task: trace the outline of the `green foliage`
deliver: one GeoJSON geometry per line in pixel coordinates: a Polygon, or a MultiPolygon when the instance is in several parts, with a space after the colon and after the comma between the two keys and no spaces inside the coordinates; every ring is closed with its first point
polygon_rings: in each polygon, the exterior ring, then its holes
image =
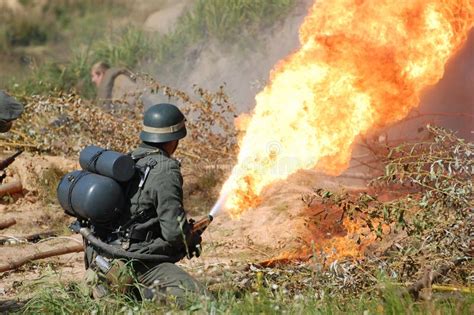
{"type": "MultiPolygon", "coordinates": [[[[50,36],[66,38],[69,36],[77,39],[70,42],[72,56],[63,62],[50,60],[33,67],[31,76],[21,81],[13,80],[10,89],[15,89],[16,93],[35,94],[44,94],[53,91],[67,91],[76,90],[84,97],[93,97],[94,89],[90,82],[89,73],[91,65],[98,61],[104,61],[114,66],[120,66],[133,69],[141,65],[150,64],[169,69],[180,64],[191,46],[200,42],[216,41],[222,43],[233,43],[257,36],[262,29],[273,24],[286,14],[294,6],[295,0],[280,0],[274,1],[234,0],[230,1],[216,0],[197,0],[193,7],[179,19],[174,31],[166,35],[145,32],[135,26],[128,26],[105,32],[106,17],[122,16],[127,5],[121,2],[115,7],[112,0],[103,0],[99,4],[91,0],[84,1],[50,0],[44,8],[43,13],[37,21],[41,22],[44,16],[53,17],[54,26],[46,23],[32,27],[35,31],[46,30],[48,38],[39,37],[44,42],[48,41],[50,36]]],[[[9,45],[8,39],[2,39],[2,30],[0,26],[0,51],[9,45]]],[[[32,39],[28,32],[22,31],[22,37],[29,39],[25,44],[33,44],[32,39]]]]}
{"type": "Polygon", "coordinates": [[[49,21],[42,20],[40,16],[34,14],[28,15],[23,14],[17,16],[8,10],[2,10],[0,13],[0,18],[2,22],[0,26],[0,52],[6,53],[10,53],[12,48],[16,46],[23,46],[43,44],[49,39],[53,38],[57,35],[55,29],[49,21]]]}
{"type": "Polygon", "coordinates": [[[187,14],[182,18],[181,27],[176,33],[181,34],[191,30],[191,37],[196,39],[200,37],[208,37],[215,38],[221,41],[234,41],[244,34],[255,35],[263,28],[271,25],[285,14],[293,6],[294,0],[279,0],[275,1],[255,0],[232,0],[228,1],[218,0],[198,0],[195,5],[194,9],[187,14]]]}
{"type": "Polygon", "coordinates": [[[92,53],[93,61],[100,61],[105,60],[110,64],[114,66],[120,66],[128,68],[133,68],[143,61],[153,59],[155,54],[156,45],[151,34],[145,32],[136,27],[128,27],[115,33],[113,33],[107,36],[101,41],[97,42],[92,49],[92,53]]]}
{"type": "Polygon", "coordinates": [[[398,185],[403,189],[410,189],[413,193],[388,201],[379,201],[377,197],[364,192],[355,198],[349,194],[335,194],[319,189],[314,192],[323,202],[339,206],[344,212],[352,218],[360,214],[364,214],[363,218],[370,229],[375,232],[383,224],[395,224],[395,227],[405,229],[409,235],[414,234],[420,235],[436,226],[465,218],[469,210],[473,205],[472,199],[473,189],[472,177],[474,173],[474,161],[472,157],[474,150],[474,144],[458,138],[450,131],[438,127],[428,126],[433,139],[423,142],[403,144],[392,149],[388,155],[384,175],[378,178],[371,183],[373,187],[392,185],[398,185]]]}
{"type": "Polygon", "coordinates": [[[288,13],[295,3],[295,0],[279,0],[273,1],[257,0],[233,0],[229,1],[217,0],[198,0],[194,5],[193,9],[184,14],[179,20],[175,30],[169,34],[158,38],[157,53],[155,61],[158,65],[176,62],[185,54],[187,49],[193,44],[202,41],[210,41],[215,40],[221,43],[233,43],[257,36],[264,28],[272,25],[288,13]]]}
{"type": "Polygon", "coordinates": [[[102,0],[98,1],[90,0],[81,1],[67,0],[49,0],[39,5],[36,1],[21,1],[23,8],[18,12],[14,12],[4,8],[0,14],[2,22],[0,29],[0,52],[10,51],[18,46],[42,45],[53,41],[64,40],[67,32],[76,28],[78,33],[83,32],[81,25],[82,18],[86,15],[93,15],[98,19],[97,11],[103,13],[123,5],[111,0],[102,0]]]}
{"type": "Polygon", "coordinates": [[[19,94],[41,94],[53,91],[69,91],[73,89],[80,91],[83,96],[92,97],[95,91],[90,83],[89,75],[91,63],[91,46],[94,41],[100,38],[98,34],[103,32],[109,17],[114,17],[124,14],[129,3],[125,1],[103,0],[96,1],[92,0],[79,1],[71,0],[49,0],[40,5],[35,2],[25,2],[25,12],[13,13],[6,10],[0,13],[0,19],[7,22],[0,24],[0,54],[19,55],[26,54],[22,50],[18,50],[18,46],[29,46],[40,45],[47,46],[52,57],[36,56],[34,52],[31,57],[32,62],[29,66],[29,70],[23,67],[22,72],[28,71],[29,75],[17,77],[11,73],[5,73],[9,80],[9,90],[19,94]],[[59,46],[60,41],[70,50],[68,57],[64,60],[63,54],[65,49],[59,46]]]}
{"type": "Polygon", "coordinates": [[[184,307],[180,307],[170,299],[167,303],[160,303],[149,301],[139,301],[127,295],[111,294],[98,300],[93,299],[75,283],[65,284],[51,279],[36,285],[33,296],[20,311],[25,314],[117,314],[145,314],[173,312],[204,314],[271,314],[278,313],[301,314],[400,314],[404,313],[417,314],[439,313],[446,314],[468,314],[474,302],[472,296],[466,296],[462,298],[447,298],[421,303],[416,303],[409,296],[401,295],[399,289],[393,285],[385,284],[386,288],[379,296],[353,296],[342,299],[326,296],[319,296],[313,289],[307,289],[291,295],[285,289],[268,287],[264,285],[241,291],[235,288],[214,292],[215,299],[189,298],[184,307]]]}
{"type": "MultiPolygon", "coordinates": [[[[310,203],[316,198],[326,207],[342,210],[344,216],[356,223],[359,228],[357,232],[359,242],[369,241],[374,236],[392,245],[383,250],[383,257],[377,262],[366,262],[365,269],[376,267],[402,282],[421,277],[425,268],[441,269],[445,266],[457,265],[470,257],[472,249],[471,240],[471,226],[473,202],[472,182],[474,171],[472,155],[474,144],[458,138],[450,131],[438,127],[428,126],[432,138],[422,142],[408,143],[394,148],[387,157],[386,173],[372,182],[372,193],[333,193],[318,189],[310,196],[304,196],[303,200],[310,203]],[[376,196],[377,192],[383,193],[383,197],[376,196]]],[[[450,271],[450,281],[467,285],[472,277],[472,270],[461,268],[450,271]]]]}

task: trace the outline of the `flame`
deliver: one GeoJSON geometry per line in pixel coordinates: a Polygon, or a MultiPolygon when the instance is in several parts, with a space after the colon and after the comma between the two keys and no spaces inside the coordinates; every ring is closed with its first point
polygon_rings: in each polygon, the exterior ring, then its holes
{"type": "Polygon", "coordinates": [[[238,161],[222,190],[220,199],[232,217],[237,217],[245,210],[256,206],[259,201],[258,197],[264,187],[277,180],[284,179],[298,170],[317,168],[334,175],[341,173],[347,166],[351,156],[352,145],[358,135],[364,134],[372,128],[382,127],[403,119],[419,102],[420,95],[424,88],[437,82],[443,75],[445,63],[465,42],[469,30],[474,24],[474,5],[472,0],[420,0],[402,1],[380,0],[317,0],[312,6],[300,29],[300,49],[277,64],[270,74],[270,82],[256,97],[256,106],[250,120],[246,120],[246,133],[241,141],[238,161]]]}
{"type": "MultiPolygon", "coordinates": [[[[356,260],[364,257],[367,247],[375,242],[377,238],[376,234],[367,227],[360,218],[352,219],[344,218],[342,224],[344,228],[344,235],[335,235],[323,239],[319,237],[315,238],[310,236],[305,241],[306,245],[304,245],[300,248],[294,249],[280,253],[275,257],[259,263],[266,267],[270,267],[278,265],[286,264],[293,261],[307,261],[313,257],[315,258],[322,259],[325,263],[329,264],[337,260],[351,259],[356,260]]],[[[392,231],[393,227],[382,223],[383,234],[388,234],[392,231]]],[[[373,220],[373,223],[378,224],[377,220],[373,220]]]]}

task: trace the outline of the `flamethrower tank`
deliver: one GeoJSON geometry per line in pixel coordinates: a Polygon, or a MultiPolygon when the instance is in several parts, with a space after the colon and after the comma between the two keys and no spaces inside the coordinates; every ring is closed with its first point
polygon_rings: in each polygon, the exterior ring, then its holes
{"type": "Polygon", "coordinates": [[[109,177],[121,182],[125,182],[131,179],[135,173],[135,164],[131,156],[117,152],[104,149],[97,146],[88,146],[80,152],[79,162],[82,169],[94,173],[109,177]]]}
{"type": "Polygon", "coordinates": [[[117,218],[120,212],[124,209],[125,203],[124,193],[120,184],[113,179],[108,177],[84,171],[75,171],[65,175],[61,180],[57,188],[57,195],[60,204],[67,214],[82,220],[89,220],[93,225],[102,226],[110,226],[117,218]]]}

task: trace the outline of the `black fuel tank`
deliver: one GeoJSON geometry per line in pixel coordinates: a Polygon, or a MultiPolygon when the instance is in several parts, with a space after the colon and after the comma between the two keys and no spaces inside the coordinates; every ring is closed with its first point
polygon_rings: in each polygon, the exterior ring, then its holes
{"type": "Polygon", "coordinates": [[[131,179],[135,173],[135,164],[131,156],[117,152],[103,149],[97,146],[90,145],[83,149],[80,153],[79,162],[82,169],[94,173],[110,177],[120,182],[125,182],[131,179]]]}
{"type": "Polygon", "coordinates": [[[60,204],[67,214],[80,219],[88,219],[94,224],[104,225],[112,223],[118,216],[120,212],[124,208],[125,202],[124,192],[119,184],[111,178],[85,171],[75,171],[65,175],[61,180],[57,189],[57,194],[60,204]]]}

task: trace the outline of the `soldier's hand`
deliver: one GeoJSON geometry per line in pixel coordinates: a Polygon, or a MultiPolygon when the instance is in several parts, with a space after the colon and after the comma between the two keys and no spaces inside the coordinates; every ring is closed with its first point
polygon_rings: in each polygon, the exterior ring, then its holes
{"type": "Polygon", "coordinates": [[[201,235],[197,233],[191,233],[188,235],[187,248],[187,255],[188,259],[190,259],[195,256],[195,257],[199,257],[201,253],[201,245],[200,245],[202,241],[201,235]]]}

